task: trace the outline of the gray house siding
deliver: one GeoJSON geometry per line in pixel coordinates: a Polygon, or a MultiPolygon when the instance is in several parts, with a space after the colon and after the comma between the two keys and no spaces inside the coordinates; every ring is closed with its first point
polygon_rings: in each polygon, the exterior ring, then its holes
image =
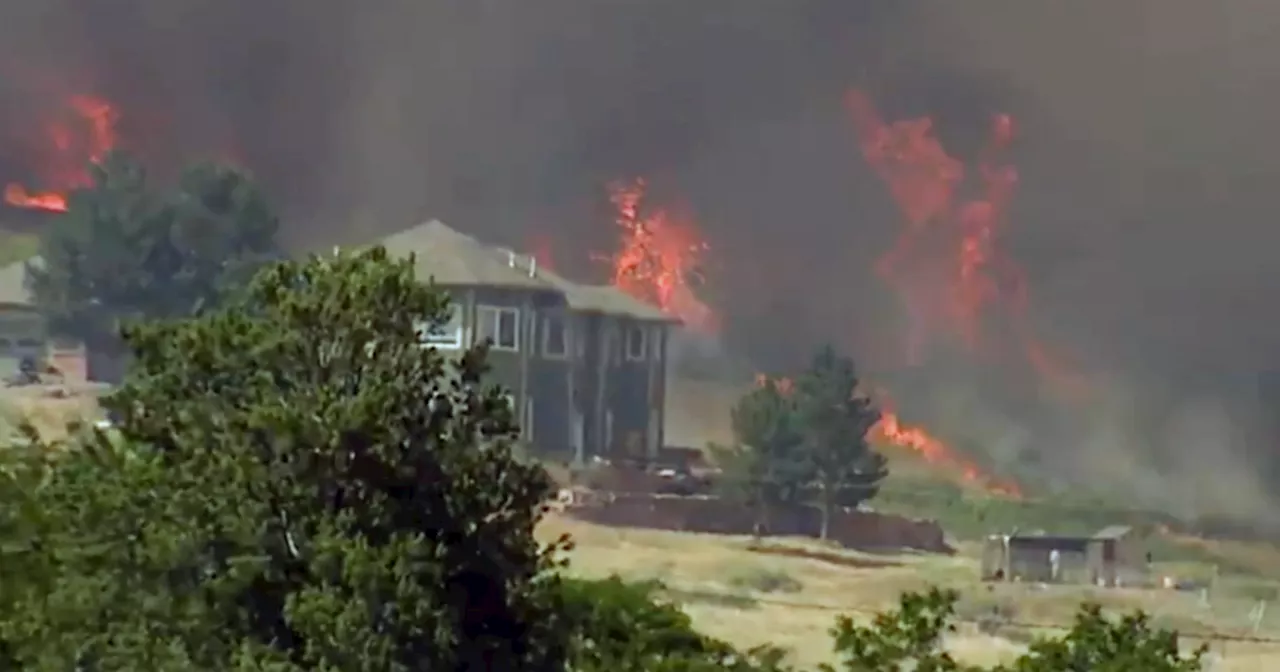
{"type": "Polygon", "coordinates": [[[546,454],[654,456],[661,447],[665,365],[650,352],[665,352],[666,333],[672,321],[657,308],[634,299],[613,286],[576,284],[549,270],[537,268],[535,261],[506,249],[489,247],[434,220],[386,238],[383,243],[392,254],[414,255],[414,269],[419,279],[433,282],[450,293],[456,303],[456,325],[429,339],[443,349],[468,347],[497,332],[516,342],[496,342],[489,352],[489,379],[509,391],[524,440],[537,452],[546,454]],[[566,348],[547,353],[548,318],[567,327],[566,348]],[[629,359],[626,352],[627,328],[634,326],[645,333],[645,351],[629,359]]]}
{"type": "Polygon", "coordinates": [[[560,313],[562,301],[553,294],[516,289],[491,287],[447,288],[455,306],[462,331],[461,346],[470,347],[479,343],[488,335],[496,340],[489,353],[489,381],[505,388],[510,395],[516,420],[521,425],[521,437],[539,451],[564,451],[563,411],[556,410],[568,396],[567,364],[563,362],[546,362],[542,360],[539,327],[544,315],[560,313]],[[514,343],[502,342],[500,326],[492,320],[501,320],[488,309],[514,310],[514,343]]]}
{"type": "Polygon", "coordinates": [[[665,353],[667,324],[585,313],[577,320],[583,340],[580,364],[576,367],[573,384],[577,404],[585,419],[584,446],[586,455],[638,458],[652,458],[663,444],[663,415],[665,391],[665,353]],[[646,333],[644,353],[627,352],[629,331],[634,328],[646,333]]]}
{"type": "Polygon", "coordinates": [[[651,457],[648,436],[651,414],[658,411],[652,406],[650,372],[650,325],[631,320],[615,319],[616,337],[611,345],[612,368],[608,395],[609,409],[612,413],[614,429],[611,452],[633,458],[651,457]]]}
{"type": "Polygon", "coordinates": [[[575,394],[578,410],[584,416],[584,452],[588,455],[603,455],[607,453],[606,419],[604,415],[605,406],[604,399],[608,378],[607,333],[604,327],[605,317],[601,315],[581,315],[576,321],[581,330],[579,334],[583,347],[579,350],[580,358],[575,377],[575,394]]]}
{"type": "Polygon", "coordinates": [[[665,324],[652,325],[648,326],[653,335],[651,343],[652,350],[649,365],[649,411],[651,416],[647,436],[648,441],[647,448],[650,456],[656,456],[665,446],[665,418],[667,379],[669,369],[667,356],[670,333],[670,327],[665,324]]]}
{"type": "Polygon", "coordinates": [[[544,454],[571,457],[573,449],[573,382],[574,359],[572,314],[562,307],[546,307],[536,313],[531,333],[528,383],[527,392],[532,405],[531,412],[525,419],[532,425],[531,445],[544,454]],[[556,343],[552,336],[563,336],[562,342],[556,343]],[[559,326],[559,330],[550,328],[553,324],[559,326]],[[564,347],[548,347],[560,344],[564,347]]]}

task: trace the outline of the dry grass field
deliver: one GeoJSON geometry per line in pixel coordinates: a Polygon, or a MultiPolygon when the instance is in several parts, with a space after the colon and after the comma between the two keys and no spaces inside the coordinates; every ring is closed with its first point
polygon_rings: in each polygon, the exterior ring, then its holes
{"type": "MultiPolygon", "coordinates": [[[[702,630],[743,646],[771,643],[792,649],[797,663],[808,665],[829,661],[830,642],[827,632],[839,612],[864,620],[877,611],[894,607],[900,594],[934,585],[956,589],[962,595],[958,610],[963,623],[947,643],[956,656],[976,664],[991,664],[1016,656],[1036,629],[1018,626],[1003,627],[998,636],[983,635],[971,621],[1002,607],[1016,623],[1043,625],[1069,624],[1080,603],[1091,600],[1118,614],[1142,608],[1161,624],[1188,633],[1248,633],[1248,613],[1255,603],[1245,592],[1222,589],[1204,605],[1196,594],[1165,590],[1109,590],[1086,587],[985,584],[977,580],[976,547],[964,544],[956,557],[906,555],[890,557],[835,550],[807,540],[775,540],[757,549],[745,538],[606,528],[555,515],[544,522],[540,531],[550,537],[568,532],[577,544],[570,556],[572,573],[599,578],[614,574],[635,580],[660,579],[702,630]],[[800,550],[811,558],[782,554],[800,550]]],[[[1222,657],[1219,670],[1280,669],[1280,644],[1213,641],[1214,654],[1222,657]]],[[[1280,613],[1264,619],[1259,636],[1280,638],[1280,613]]]]}
{"type": "Polygon", "coordinates": [[[92,422],[102,414],[97,402],[98,396],[106,390],[105,386],[93,384],[83,384],[78,386],[38,385],[0,389],[0,431],[7,425],[10,429],[25,420],[33,425],[46,439],[55,440],[65,436],[68,424],[75,421],[92,422]]]}
{"type": "MultiPolygon", "coordinates": [[[[900,593],[936,585],[960,591],[960,628],[946,643],[957,656],[972,663],[989,664],[1016,657],[1033,633],[1051,634],[1055,630],[1008,626],[994,636],[982,633],[972,622],[999,607],[1019,623],[1045,625],[1068,624],[1080,603],[1094,600],[1115,613],[1143,609],[1161,625],[1189,633],[1248,634],[1250,611],[1259,599],[1275,599],[1280,587],[1280,548],[1257,544],[1211,541],[1185,536],[1167,536],[1163,541],[1189,550],[1202,561],[1164,564],[1159,571],[1186,579],[1214,574],[1203,558],[1217,558],[1239,572],[1222,576],[1207,604],[1196,594],[1163,590],[1107,590],[1083,587],[984,584],[977,580],[977,545],[961,543],[957,557],[915,555],[881,556],[834,549],[809,540],[774,540],[757,549],[747,538],[600,527],[553,514],[538,531],[549,539],[568,532],[577,544],[570,557],[572,572],[586,576],[661,580],[703,631],[743,646],[771,643],[793,650],[796,663],[807,665],[830,660],[829,630],[837,614],[844,613],[861,620],[896,605],[900,593]]],[[[668,432],[674,444],[697,445],[729,438],[727,408],[743,389],[694,381],[674,381],[668,432]]],[[[101,414],[95,401],[102,388],[64,389],[33,387],[0,390],[0,425],[25,417],[51,439],[62,435],[69,420],[93,420],[101,414]]],[[[1280,644],[1211,641],[1214,653],[1222,658],[1215,670],[1280,670],[1280,644]]],[[[891,453],[894,477],[925,488],[931,483],[956,479],[947,468],[923,463],[906,452],[891,453]]],[[[1263,620],[1258,636],[1280,638],[1279,606],[1263,620]]]]}

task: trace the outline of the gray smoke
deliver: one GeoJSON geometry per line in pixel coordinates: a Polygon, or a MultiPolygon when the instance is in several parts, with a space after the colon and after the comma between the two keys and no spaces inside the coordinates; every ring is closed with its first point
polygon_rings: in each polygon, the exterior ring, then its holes
{"type": "MultiPolygon", "coordinates": [[[[651,177],[660,198],[681,200],[695,212],[712,246],[707,292],[728,316],[730,344],[767,364],[792,362],[819,341],[845,344],[872,364],[888,362],[903,325],[896,301],[868,270],[898,232],[895,207],[859,158],[841,96],[851,85],[867,89],[891,118],[933,114],[946,145],[963,158],[973,157],[993,112],[1011,112],[1021,123],[1015,158],[1023,175],[1008,246],[1030,275],[1034,323],[1047,340],[1064,344],[1083,369],[1108,371],[1142,408],[1117,421],[1114,409],[1083,438],[1008,406],[978,432],[1000,444],[1058,442],[1060,447],[1179,443],[1163,437],[1196,429],[1178,451],[1269,453],[1236,436],[1211,441],[1247,396],[1255,372],[1280,366],[1280,318],[1273,309],[1280,266],[1272,262],[1280,231],[1272,222],[1280,163],[1267,149],[1280,106],[1273,65],[1279,56],[1280,9],[1262,1],[1136,0],[1083,11],[1076,3],[1021,3],[980,11],[965,3],[819,1],[695,3],[672,0],[466,0],[361,4],[333,1],[7,1],[0,4],[0,84],[1,178],[23,177],[38,158],[20,137],[66,91],[95,90],[118,102],[130,143],[160,163],[200,152],[236,154],[267,181],[288,217],[291,238],[303,245],[362,238],[435,215],[494,241],[520,246],[536,235],[551,239],[561,264],[589,271],[588,251],[608,248],[612,234],[601,198],[605,181],[634,174],[651,177]]],[[[964,394],[987,394],[969,377],[964,394]]]]}

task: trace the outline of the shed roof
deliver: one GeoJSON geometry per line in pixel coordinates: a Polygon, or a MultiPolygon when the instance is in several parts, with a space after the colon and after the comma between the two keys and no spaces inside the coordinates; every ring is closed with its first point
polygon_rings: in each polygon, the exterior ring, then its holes
{"type": "Polygon", "coordinates": [[[1091,536],[1094,539],[1100,540],[1111,539],[1119,539],[1129,535],[1133,530],[1132,526],[1120,525],[1114,525],[1103,528],[1091,536]]]}

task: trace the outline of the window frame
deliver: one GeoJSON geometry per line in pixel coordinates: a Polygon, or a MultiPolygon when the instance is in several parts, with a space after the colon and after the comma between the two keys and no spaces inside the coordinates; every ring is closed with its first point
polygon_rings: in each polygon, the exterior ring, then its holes
{"type": "Polygon", "coordinates": [[[419,341],[421,346],[425,348],[434,348],[438,350],[460,350],[464,348],[464,322],[462,318],[462,312],[459,305],[451,303],[449,307],[450,317],[441,327],[441,331],[434,334],[430,324],[425,321],[420,322],[416,325],[419,332],[419,341]]]}
{"type": "Polygon", "coordinates": [[[659,326],[652,329],[647,337],[650,339],[650,347],[649,351],[654,361],[663,361],[664,357],[664,327],[659,326]]]}
{"type": "MultiPolygon", "coordinates": [[[[517,307],[482,304],[476,306],[476,334],[479,339],[484,332],[484,325],[491,320],[492,324],[492,340],[490,347],[493,351],[516,352],[520,351],[522,326],[521,321],[521,310],[517,307]],[[508,345],[499,342],[502,335],[501,325],[503,315],[509,315],[513,322],[512,343],[508,345]]],[[[489,334],[483,337],[488,338],[489,334]]]]}
{"type": "Polygon", "coordinates": [[[647,360],[649,354],[648,350],[649,332],[643,325],[630,325],[625,328],[623,342],[623,354],[626,361],[633,362],[642,362],[647,360]],[[633,338],[638,336],[638,344],[633,338]]]}
{"type": "Polygon", "coordinates": [[[543,357],[547,359],[560,360],[568,359],[570,354],[573,350],[568,316],[556,314],[547,314],[542,317],[541,324],[541,352],[543,357]],[[553,331],[551,326],[558,323],[560,330],[560,350],[551,349],[552,340],[550,337],[553,331]]]}

